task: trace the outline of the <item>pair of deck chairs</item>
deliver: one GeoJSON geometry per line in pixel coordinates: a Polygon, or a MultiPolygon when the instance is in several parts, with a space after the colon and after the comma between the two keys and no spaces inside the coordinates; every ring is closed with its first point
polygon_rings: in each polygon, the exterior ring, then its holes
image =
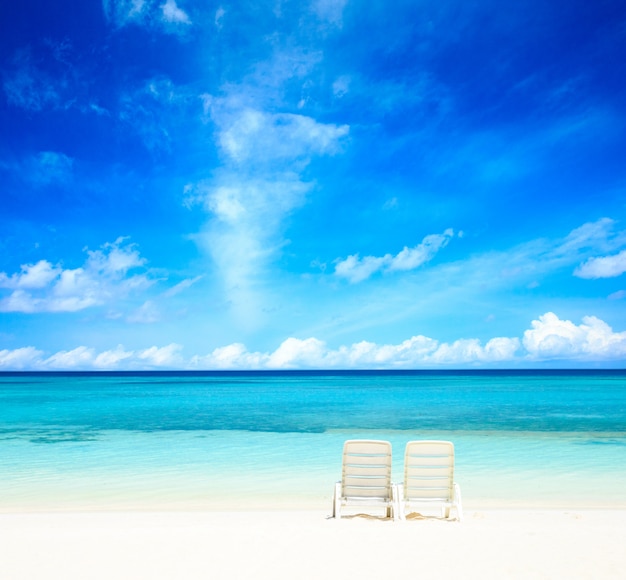
{"type": "Polygon", "coordinates": [[[342,506],[355,506],[382,507],[386,509],[385,515],[394,519],[406,519],[406,515],[416,506],[437,505],[441,506],[441,517],[449,518],[453,507],[456,511],[457,520],[461,521],[463,516],[461,499],[460,486],[454,482],[454,446],[452,442],[433,440],[411,441],[407,443],[405,450],[404,475],[403,484],[392,484],[392,451],[390,442],[377,440],[349,440],[344,443],[341,481],[336,483],[333,504],[333,517],[340,518],[342,506]]]}

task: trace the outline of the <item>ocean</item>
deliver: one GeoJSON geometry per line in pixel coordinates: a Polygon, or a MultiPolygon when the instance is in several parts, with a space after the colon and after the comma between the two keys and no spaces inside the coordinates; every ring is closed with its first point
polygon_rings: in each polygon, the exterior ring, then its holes
{"type": "Polygon", "coordinates": [[[393,443],[393,480],[402,481],[404,445],[412,439],[446,439],[456,444],[456,481],[461,485],[465,507],[626,507],[626,370],[499,371],[354,371],[54,373],[0,373],[0,512],[72,510],[163,510],[330,509],[334,481],[340,478],[342,445],[346,439],[385,439],[393,443]]]}

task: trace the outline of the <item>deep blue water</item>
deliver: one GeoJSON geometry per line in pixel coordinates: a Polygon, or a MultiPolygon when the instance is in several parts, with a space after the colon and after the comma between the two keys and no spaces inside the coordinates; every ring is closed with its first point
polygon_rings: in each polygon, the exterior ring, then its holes
{"type": "Polygon", "coordinates": [[[373,371],[329,373],[300,372],[114,373],[52,373],[0,374],[0,428],[9,430],[26,425],[102,430],[116,429],[149,431],[162,430],[237,430],[282,432],[322,432],[330,430],[369,429],[404,430],[414,429],[579,432],[609,432],[626,430],[626,371],[549,371],[383,372],[373,371]]]}

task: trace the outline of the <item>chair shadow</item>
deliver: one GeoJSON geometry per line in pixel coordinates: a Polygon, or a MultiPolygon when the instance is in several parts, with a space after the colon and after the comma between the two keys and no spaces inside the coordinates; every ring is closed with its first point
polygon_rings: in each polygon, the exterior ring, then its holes
{"type": "Polygon", "coordinates": [[[425,515],[418,512],[413,512],[406,514],[405,519],[408,521],[432,521],[453,522],[457,522],[459,518],[451,518],[453,517],[446,518],[442,516],[429,515],[425,515]]]}
{"type": "MultiPolygon", "coordinates": [[[[342,515],[340,519],[345,520],[362,519],[376,521],[394,521],[392,516],[377,516],[372,514],[362,513],[358,513],[356,514],[352,514],[342,515]]],[[[328,519],[335,519],[331,514],[325,518],[328,519]]]]}

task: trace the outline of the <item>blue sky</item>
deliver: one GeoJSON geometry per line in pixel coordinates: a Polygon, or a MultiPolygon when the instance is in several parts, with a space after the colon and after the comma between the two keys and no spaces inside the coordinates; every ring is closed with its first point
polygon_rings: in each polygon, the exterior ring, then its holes
{"type": "Polygon", "coordinates": [[[336,0],[284,1],[114,0],[46,3],[28,0],[2,4],[0,44],[0,370],[122,369],[623,367],[626,354],[626,14],[622,0],[587,2],[529,0],[503,5],[499,2],[336,0]]]}

